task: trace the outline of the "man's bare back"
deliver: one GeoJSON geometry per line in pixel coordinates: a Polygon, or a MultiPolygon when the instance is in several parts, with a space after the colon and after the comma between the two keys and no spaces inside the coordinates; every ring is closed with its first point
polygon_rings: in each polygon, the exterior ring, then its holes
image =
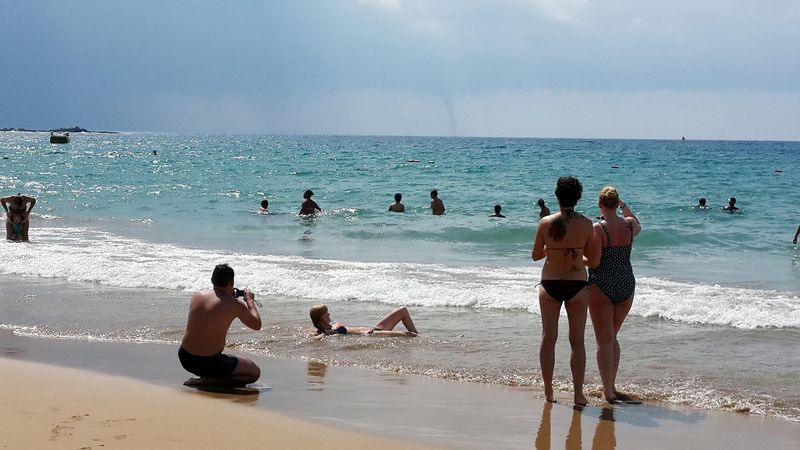
{"type": "Polygon", "coordinates": [[[256,307],[254,294],[248,289],[236,294],[233,269],[226,264],[222,264],[215,267],[212,277],[213,288],[199,291],[193,294],[190,304],[186,330],[178,353],[181,364],[188,371],[202,378],[198,380],[191,380],[195,386],[207,383],[233,385],[242,385],[254,382],[260,377],[260,368],[252,361],[243,357],[223,354],[227,333],[233,320],[237,318],[245,325],[254,330],[260,330],[262,325],[261,317],[256,307]],[[238,299],[237,295],[245,297],[243,301],[238,299]]]}
{"type": "MultiPolygon", "coordinates": [[[[214,355],[222,352],[225,346],[227,333],[233,320],[239,318],[246,326],[259,331],[262,321],[251,314],[245,302],[233,297],[233,291],[227,292],[218,292],[222,289],[206,289],[193,294],[190,305],[186,332],[181,345],[192,354],[204,356],[214,355]]],[[[255,310],[256,316],[259,311],[255,310]]]]}

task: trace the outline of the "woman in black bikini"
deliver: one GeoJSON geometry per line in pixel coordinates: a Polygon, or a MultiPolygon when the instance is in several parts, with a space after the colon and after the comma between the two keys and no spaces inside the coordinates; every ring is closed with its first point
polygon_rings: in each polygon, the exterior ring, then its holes
{"type": "Polygon", "coordinates": [[[588,295],[586,265],[594,256],[592,222],[573,210],[582,193],[582,184],[575,177],[560,177],[555,192],[561,211],[542,218],[537,229],[531,257],[535,262],[546,257],[542,271],[539,297],[542,325],[542,339],[539,357],[547,401],[554,401],[552,384],[555,360],[555,345],[558,333],[558,323],[562,302],[567,312],[569,325],[569,338],[572,352],[570,360],[574,389],[574,403],[581,405],[588,404],[583,392],[585,361],[584,333],[587,315],[588,295]]]}
{"type": "Polygon", "coordinates": [[[35,198],[19,194],[6,197],[0,198],[0,204],[6,212],[6,228],[7,234],[6,239],[11,239],[13,234],[17,240],[28,241],[29,221],[29,215],[36,202],[35,198]],[[13,220],[16,216],[17,220],[13,220]]]}
{"type": "Polygon", "coordinates": [[[635,289],[635,281],[630,260],[633,238],[642,230],[639,221],[629,208],[620,198],[616,188],[608,186],[599,191],[599,206],[604,220],[594,225],[594,240],[603,248],[598,267],[589,269],[589,280],[590,286],[589,307],[597,344],[597,363],[603,385],[603,395],[606,401],[611,402],[628,400],[627,396],[616,390],[615,383],[620,357],[620,348],[617,335],[631,307],[635,289]],[[618,217],[616,211],[618,207],[622,210],[623,217],[618,217]]]}
{"type": "Polygon", "coordinates": [[[409,312],[405,307],[397,308],[380,320],[377,324],[372,327],[365,327],[345,326],[338,322],[331,323],[330,315],[327,306],[323,305],[315,305],[310,310],[310,318],[315,328],[314,333],[310,337],[313,339],[321,339],[327,335],[334,335],[338,334],[386,336],[403,336],[414,337],[418,334],[409,312]],[[395,331],[394,327],[402,321],[407,331],[395,331]]]}

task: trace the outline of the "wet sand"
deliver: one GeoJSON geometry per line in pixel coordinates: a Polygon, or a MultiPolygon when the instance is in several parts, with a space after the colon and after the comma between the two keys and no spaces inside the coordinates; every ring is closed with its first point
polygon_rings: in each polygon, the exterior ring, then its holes
{"type": "Polygon", "coordinates": [[[201,392],[181,385],[190,376],[179,366],[173,345],[97,342],[28,338],[0,330],[0,374],[3,380],[0,395],[4,399],[0,421],[0,445],[9,448],[220,448],[214,440],[229,434],[239,440],[224,445],[233,448],[261,448],[269,441],[278,448],[309,448],[321,445],[345,444],[361,448],[421,448],[425,445],[468,449],[491,448],[711,448],[748,449],[761,447],[768,441],[770,448],[796,448],[800,442],[800,424],[765,417],[677,408],[656,404],[632,405],[594,405],[577,410],[563,397],[555,404],[545,403],[537,390],[438,380],[421,376],[384,373],[349,367],[329,367],[319,363],[250,355],[262,368],[262,376],[252,395],[201,392]],[[323,442],[313,440],[323,435],[323,442]]]}

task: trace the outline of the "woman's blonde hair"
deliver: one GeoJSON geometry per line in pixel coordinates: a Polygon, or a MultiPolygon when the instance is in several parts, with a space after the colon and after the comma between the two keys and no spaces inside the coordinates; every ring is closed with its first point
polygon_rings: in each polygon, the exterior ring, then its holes
{"type": "Polygon", "coordinates": [[[313,324],[316,329],[320,332],[324,333],[326,330],[326,326],[322,324],[322,318],[328,311],[328,307],[322,304],[318,304],[311,307],[309,314],[313,324]]]}
{"type": "Polygon", "coordinates": [[[604,206],[610,208],[617,208],[619,204],[619,193],[615,187],[611,186],[607,186],[602,188],[599,194],[599,203],[604,206]]]}

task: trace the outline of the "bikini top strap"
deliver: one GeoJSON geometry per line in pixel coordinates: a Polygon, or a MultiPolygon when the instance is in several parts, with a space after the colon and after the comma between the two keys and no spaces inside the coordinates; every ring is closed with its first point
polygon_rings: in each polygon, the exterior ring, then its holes
{"type": "Polygon", "coordinates": [[[605,225],[604,226],[603,222],[600,222],[600,224],[604,231],[607,238],[607,242],[609,247],[611,247],[611,243],[610,236],[605,225]]]}

